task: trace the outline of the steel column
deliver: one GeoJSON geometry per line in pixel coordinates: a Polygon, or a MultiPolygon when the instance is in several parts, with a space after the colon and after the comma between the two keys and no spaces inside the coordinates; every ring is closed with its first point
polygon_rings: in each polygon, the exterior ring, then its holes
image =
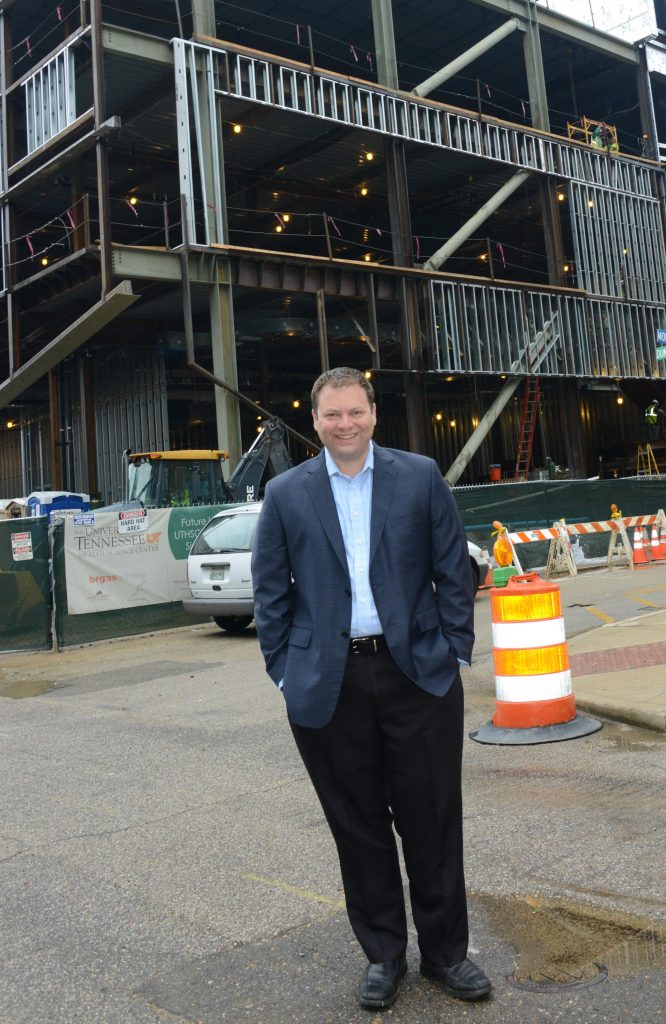
{"type": "MultiPolygon", "coordinates": [[[[528,16],[523,44],[532,126],[542,131],[550,131],[550,126],[547,91],[543,65],[538,19],[536,12],[531,5],[528,9],[528,16]]],[[[542,212],[549,279],[549,284],[560,285],[564,283],[563,268],[563,249],[560,213],[550,178],[539,182],[540,202],[542,212]]]]}
{"type": "Polygon", "coordinates": [[[215,6],[215,0],[192,0],[192,27],[193,35],[206,36],[215,38],[217,34],[216,29],[215,6]]]}
{"type": "Polygon", "coordinates": [[[316,294],[316,303],[320,358],[321,373],[327,371],[330,367],[327,332],[326,314],[325,305],[325,297],[323,289],[319,289],[316,294]]]}
{"type": "Polygon", "coordinates": [[[587,474],[584,455],[585,449],[582,438],[581,420],[579,402],[579,385],[577,381],[567,380],[561,380],[559,384],[558,392],[561,403],[561,427],[564,438],[567,461],[574,478],[584,478],[587,474]]]}
{"type": "MultiPolygon", "coordinates": [[[[234,389],[238,389],[234,320],[231,285],[219,282],[211,287],[209,301],[213,371],[215,376],[228,382],[234,389]]],[[[215,393],[218,445],[222,450],[228,451],[233,465],[237,464],[241,457],[243,448],[241,435],[239,403],[231,392],[215,387],[215,393]]]]}
{"type": "MultiPolygon", "coordinates": [[[[98,207],[100,247],[101,293],[104,299],[112,287],[111,232],[110,197],[110,183],[108,157],[108,144],[105,139],[99,138],[96,144],[98,207]]],[[[106,101],[105,96],[104,57],[102,37],[102,0],[91,0],[92,52],[93,89],[95,120],[95,127],[98,131],[105,120],[106,101]]]]}
{"type": "Polygon", "coordinates": [[[637,79],[639,98],[639,108],[644,141],[647,140],[643,155],[654,160],[659,160],[658,143],[659,139],[656,121],[650,75],[648,66],[646,49],[645,45],[640,45],[638,49],[639,59],[639,66],[637,70],[637,79]]]}
{"type": "MultiPolygon", "coordinates": [[[[425,420],[425,390],[420,372],[422,368],[418,306],[414,282],[403,282],[400,306],[400,330],[403,368],[405,372],[405,396],[409,446],[412,451],[421,452],[426,451],[429,443],[425,420]]],[[[389,137],[385,144],[386,174],[394,262],[398,266],[411,267],[413,263],[412,250],[412,236],[404,142],[389,137]]],[[[391,0],[372,0],[373,28],[377,58],[378,81],[389,88],[398,89],[399,85],[391,0]]]]}
{"type": "Polygon", "coordinates": [[[523,41],[524,53],[532,126],[542,131],[550,131],[548,104],[537,14],[532,4],[527,4],[528,16],[526,24],[526,33],[523,41]]]}

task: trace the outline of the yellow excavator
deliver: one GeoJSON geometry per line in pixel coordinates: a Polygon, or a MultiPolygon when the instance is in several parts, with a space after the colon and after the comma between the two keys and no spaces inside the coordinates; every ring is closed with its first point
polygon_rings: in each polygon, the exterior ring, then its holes
{"type": "Polygon", "coordinates": [[[274,418],[267,420],[251,447],[242,456],[237,466],[228,479],[224,480],[223,467],[228,458],[228,453],[220,450],[196,450],[156,451],[135,453],[128,450],[122,454],[127,463],[128,494],[124,500],[105,506],[104,511],[126,510],[140,507],[151,508],[182,507],[258,501],[261,482],[267,474],[276,475],[291,467],[292,461],[284,441],[285,429],[281,422],[274,418]]]}

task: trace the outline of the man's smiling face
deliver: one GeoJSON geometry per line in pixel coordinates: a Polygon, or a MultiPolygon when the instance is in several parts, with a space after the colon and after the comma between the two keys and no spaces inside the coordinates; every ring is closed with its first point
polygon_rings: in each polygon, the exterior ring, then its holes
{"type": "Polygon", "coordinates": [[[376,406],[370,405],[367,394],[359,384],[350,384],[342,387],[324,386],[319,393],[316,407],[313,411],[313,419],[314,427],[322,443],[328,450],[336,463],[343,472],[352,475],[361,468],[367,455],[376,423],[376,406]]]}

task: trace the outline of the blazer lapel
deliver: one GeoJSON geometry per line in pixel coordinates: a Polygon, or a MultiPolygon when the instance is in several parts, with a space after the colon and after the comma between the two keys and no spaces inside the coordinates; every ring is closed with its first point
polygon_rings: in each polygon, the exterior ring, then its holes
{"type": "Polygon", "coordinates": [[[323,451],[323,452],[309,463],[305,485],[322,527],[335,553],[344,569],[348,573],[348,566],[344,542],[323,451]]]}
{"type": "Polygon", "coordinates": [[[388,512],[392,502],[397,476],[393,458],[391,454],[375,444],[374,449],[374,464],[370,539],[370,563],[372,561],[383,532],[388,512]]]}

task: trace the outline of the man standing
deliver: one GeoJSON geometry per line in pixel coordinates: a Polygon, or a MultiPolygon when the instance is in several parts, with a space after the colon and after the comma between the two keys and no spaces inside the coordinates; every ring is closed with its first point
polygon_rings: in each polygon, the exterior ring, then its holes
{"type": "Polygon", "coordinates": [[[252,562],[256,624],[268,673],[284,693],[291,729],[337,845],[349,920],[369,962],[358,991],[360,1005],[371,1010],[394,1003],[406,968],[407,929],[403,887],[393,825],[401,839],[421,956],[420,973],[442,984],[448,993],[467,1001],[486,997],[492,988],[487,976],[467,958],[468,931],[462,848],[461,762],[463,730],[463,698],[458,662],[470,662],[473,643],[473,590],[466,538],[455,504],[436,464],[429,458],[377,446],[372,440],[376,417],[373,388],[360,371],[342,367],[322,373],[312,388],[313,423],[325,451],[269,482],[255,538],[252,562]]]}
{"type": "Polygon", "coordinates": [[[648,442],[653,442],[659,440],[660,430],[659,418],[663,415],[663,409],[660,407],[658,399],[653,399],[645,409],[645,418],[648,435],[648,442]]]}

